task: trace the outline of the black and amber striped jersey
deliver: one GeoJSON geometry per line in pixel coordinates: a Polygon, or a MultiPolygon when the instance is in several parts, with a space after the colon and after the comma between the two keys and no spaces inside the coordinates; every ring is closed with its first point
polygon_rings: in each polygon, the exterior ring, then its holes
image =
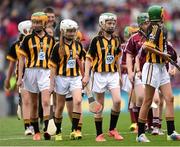
{"type": "Polygon", "coordinates": [[[41,39],[33,30],[32,34],[26,36],[23,41],[20,47],[19,53],[25,56],[26,58],[26,62],[25,67],[28,68],[37,67],[44,68],[48,68],[48,61],[52,50],[55,43],[55,39],[46,33],[41,39]]]}
{"type": "MultiPolygon", "coordinates": [[[[147,41],[145,41],[144,46],[145,44],[148,48],[148,46],[154,49],[154,50],[158,50],[158,51],[167,53],[167,31],[164,27],[157,25],[151,25],[149,31],[150,29],[150,33],[147,34],[149,34],[148,37],[147,41]]],[[[165,61],[161,56],[154,53],[147,52],[146,55],[146,62],[155,63],[164,63],[165,61]]]]}
{"type": "Polygon", "coordinates": [[[19,52],[20,46],[22,41],[24,37],[25,36],[21,34],[19,37],[19,40],[18,40],[12,44],[12,47],[11,45],[10,49],[7,54],[6,59],[12,62],[16,63],[15,74],[17,79],[18,77],[18,67],[19,61],[18,63],[20,55],[19,52]]]}
{"type": "Polygon", "coordinates": [[[109,40],[102,36],[96,36],[92,41],[89,49],[86,55],[86,58],[90,58],[90,59],[92,62],[92,70],[95,72],[116,72],[117,70],[117,68],[116,61],[117,63],[121,55],[120,41],[118,37],[111,37],[111,39],[109,40]]]}
{"type": "Polygon", "coordinates": [[[80,68],[76,59],[77,57],[81,60],[83,60],[84,57],[85,59],[85,54],[86,54],[85,50],[83,48],[81,43],[77,41],[71,41],[73,42],[69,45],[65,43],[64,42],[63,48],[64,46],[64,56],[60,55],[60,48],[59,41],[54,47],[52,53],[50,57],[49,66],[52,66],[56,68],[57,70],[57,75],[64,76],[72,76],[72,77],[81,75],[80,70],[80,68]]]}
{"type": "Polygon", "coordinates": [[[18,60],[20,55],[18,51],[20,47],[20,42],[22,41],[17,40],[19,41],[17,41],[14,43],[12,45],[6,57],[6,59],[10,61],[15,62],[18,60]]]}

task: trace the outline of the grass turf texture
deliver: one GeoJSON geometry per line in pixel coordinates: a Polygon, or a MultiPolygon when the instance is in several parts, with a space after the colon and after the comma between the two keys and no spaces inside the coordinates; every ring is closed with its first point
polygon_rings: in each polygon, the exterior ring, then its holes
{"type": "MultiPolygon", "coordinates": [[[[88,113],[89,114],[84,114],[83,119],[83,138],[80,140],[71,140],[70,141],[69,136],[71,129],[71,124],[67,115],[64,116],[63,121],[62,127],[64,128],[62,129],[63,135],[63,141],[58,142],[54,141],[54,137],[49,141],[45,141],[42,135],[42,141],[34,141],[32,140],[32,136],[24,136],[23,122],[18,120],[15,117],[3,118],[0,119],[0,146],[180,146],[180,141],[166,141],[166,135],[160,136],[153,136],[149,134],[147,134],[147,135],[151,142],[149,143],[139,143],[135,142],[136,134],[130,133],[129,130],[130,122],[129,117],[129,113],[121,113],[117,127],[121,134],[124,138],[124,141],[117,141],[112,138],[108,137],[107,133],[109,126],[109,121],[110,115],[107,113],[104,114],[103,129],[104,130],[106,140],[108,141],[99,143],[95,142],[95,128],[93,115],[88,113]]],[[[177,116],[180,116],[180,111],[176,111],[175,113],[176,123],[176,129],[179,133],[180,131],[180,118],[177,116]]],[[[163,129],[167,128],[166,127],[165,121],[163,121],[163,129]]]]}

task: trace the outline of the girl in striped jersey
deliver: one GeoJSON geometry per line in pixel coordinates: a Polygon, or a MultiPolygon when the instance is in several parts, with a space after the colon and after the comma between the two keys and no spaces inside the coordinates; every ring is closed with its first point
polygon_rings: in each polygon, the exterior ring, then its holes
{"type": "Polygon", "coordinates": [[[31,123],[34,127],[35,135],[33,136],[33,140],[41,140],[41,137],[39,129],[38,120],[38,93],[41,92],[42,98],[43,113],[44,125],[44,139],[49,141],[50,137],[50,136],[47,132],[47,128],[49,119],[50,109],[50,96],[49,91],[50,81],[49,77],[50,75],[50,71],[48,68],[48,62],[50,54],[55,42],[54,38],[48,35],[45,30],[46,23],[48,18],[44,12],[37,12],[32,14],[31,18],[32,22],[32,29],[33,29],[32,33],[26,36],[23,41],[20,48],[19,52],[21,56],[20,55],[19,70],[19,75],[17,85],[19,86],[23,86],[28,92],[30,97],[31,103],[31,123]],[[25,64],[25,70],[24,75],[22,78],[23,68],[25,64]],[[22,80],[23,77],[23,82],[22,80]]]}
{"type": "MultiPolygon", "coordinates": [[[[123,140],[123,138],[118,132],[116,129],[116,126],[120,112],[121,105],[120,92],[120,64],[118,64],[118,61],[121,55],[120,43],[119,38],[113,35],[113,33],[115,29],[117,17],[115,14],[109,13],[104,13],[100,15],[99,20],[99,24],[101,28],[101,30],[98,36],[94,37],[92,41],[89,49],[86,56],[85,67],[85,75],[83,79],[83,84],[86,85],[89,80],[90,76],[89,75],[91,67],[92,65],[92,72],[94,72],[92,86],[92,91],[95,92],[97,101],[103,105],[104,105],[104,94],[107,89],[111,92],[112,96],[113,106],[111,112],[111,116],[110,125],[108,133],[110,137],[114,137],[114,139],[119,140],[123,140]]],[[[103,118],[102,116],[102,112],[98,113],[100,114],[95,114],[96,137],[96,141],[100,142],[102,141],[106,141],[103,134],[102,129],[102,122],[103,118]]]]}
{"type": "Polygon", "coordinates": [[[170,78],[166,68],[166,64],[164,63],[168,62],[171,57],[167,52],[167,31],[164,26],[163,21],[163,7],[155,5],[150,7],[149,7],[148,11],[150,22],[150,26],[148,30],[150,31],[150,32],[147,39],[143,45],[142,49],[146,50],[146,62],[143,66],[142,73],[142,81],[144,85],[145,83],[145,95],[142,106],[140,110],[138,122],[138,135],[136,139],[136,141],[141,142],[150,142],[146,136],[145,135],[145,129],[144,131],[145,122],[147,118],[147,113],[151,105],[153,96],[154,96],[155,90],[157,88],[159,88],[161,92],[164,97],[166,104],[166,112],[167,136],[167,140],[180,140],[180,134],[179,134],[175,131],[174,114],[174,109],[173,105],[174,99],[170,82],[170,78]]]}
{"type": "MultiPolygon", "coordinates": [[[[23,38],[31,32],[32,22],[29,20],[25,20],[27,21],[23,21],[18,24],[18,29],[20,33],[19,40],[17,41],[12,45],[10,50],[6,57],[9,61],[9,65],[7,74],[5,82],[5,89],[8,90],[9,90],[10,86],[10,79],[13,73],[15,64],[16,64],[16,78],[18,78],[18,69],[19,59],[20,55],[18,51],[20,47],[21,41],[22,43],[23,38]]],[[[26,90],[22,88],[20,88],[20,92],[19,94],[21,103],[22,102],[20,106],[18,104],[18,112],[16,113],[21,113],[21,108],[22,110],[22,114],[24,122],[25,131],[24,134],[27,135],[31,135],[34,133],[33,128],[30,124],[30,100],[28,96],[28,94],[26,90]]]]}
{"type": "Polygon", "coordinates": [[[81,43],[75,40],[76,34],[78,29],[78,25],[75,21],[68,19],[64,19],[66,20],[61,21],[60,26],[61,35],[59,43],[55,45],[50,58],[49,66],[51,70],[51,91],[55,90],[56,94],[56,99],[55,118],[55,122],[57,129],[56,133],[55,140],[58,141],[62,140],[61,128],[62,118],[62,114],[65,102],[65,97],[69,92],[72,94],[73,100],[72,127],[72,132],[70,135],[70,139],[77,139],[81,138],[81,135],[79,131],[78,133],[78,125],[80,118],[82,112],[81,107],[82,96],[81,95],[82,86],[80,68],[77,61],[77,58],[81,60],[83,59],[84,53],[81,43]]]}
{"type": "MultiPolygon", "coordinates": [[[[163,96],[158,88],[155,91],[154,97],[153,98],[153,102],[151,106],[153,111],[153,122],[152,120],[153,125],[151,134],[154,135],[164,135],[163,131],[161,129],[162,120],[162,116],[164,100],[163,96]]],[[[146,50],[140,50],[140,51],[136,57],[136,68],[140,70],[140,74],[137,76],[140,77],[142,72],[143,66],[145,63],[146,56],[145,51],[146,50]]],[[[173,47],[171,43],[169,41],[167,44],[167,50],[168,54],[169,54],[175,59],[173,59],[176,63],[177,59],[177,55],[176,52],[173,47]]],[[[175,67],[169,63],[166,63],[166,67],[168,72],[170,75],[170,76],[174,76],[175,74],[175,67]]]]}

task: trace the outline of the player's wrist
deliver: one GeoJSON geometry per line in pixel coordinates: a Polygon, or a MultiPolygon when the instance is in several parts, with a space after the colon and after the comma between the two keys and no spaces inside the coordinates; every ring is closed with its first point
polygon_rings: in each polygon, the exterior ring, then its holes
{"type": "Polygon", "coordinates": [[[89,79],[91,77],[88,75],[83,76],[87,79],[89,79]]]}
{"type": "Polygon", "coordinates": [[[139,69],[136,70],[137,74],[138,73],[142,71],[139,69]]]}
{"type": "Polygon", "coordinates": [[[22,76],[20,76],[19,75],[18,80],[22,80],[22,76]]]}
{"type": "Polygon", "coordinates": [[[85,75],[85,77],[89,77],[89,74],[85,73],[84,77],[85,75]]]}

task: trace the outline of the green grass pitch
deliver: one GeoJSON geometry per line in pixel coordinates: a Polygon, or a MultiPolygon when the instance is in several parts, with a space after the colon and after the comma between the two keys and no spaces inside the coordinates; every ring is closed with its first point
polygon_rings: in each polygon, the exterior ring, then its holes
{"type": "MultiPolygon", "coordinates": [[[[166,135],[160,136],[153,136],[149,134],[147,134],[148,138],[152,141],[149,143],[139,143],[135,142],[136,134],[130,133],[128,127],[129,129],[130,122],[129,117],[129,113],[121,113],[118,123],[118,124],[117,128],[124,138],[124,141],[116,141],[112,138],[108,137],[107,132],[109,125],[109,117],[110,117],[109,113],[105,113],[104,116],[103,126],[103,130],[105,134],[106,142],[99,143],[95,142],[95,128],[93,114],[87,113],[83,115],[83,138],[80,140],[70,140],[69,137],[71,125],[69,118],[65,115],[64,115],[62,127],[63,137],[63,141],[57,142],[55,142],[53,137],[50,141],[46,141],[42,139],[41,141],[34,141],[32,140],[32,136],[24,136],[23,122],[14,117],[4,118],[0,118],[0,146],[180,146],[180,141],[166,141],[166,135]]],[[[180,111],[176,111],[175,114],[176,125],[176,129],[179,133],[180,131],[180,111]]],[[[163,129],[165,129],[166,128],[165,121],[163,121],[163,129]]]]}

